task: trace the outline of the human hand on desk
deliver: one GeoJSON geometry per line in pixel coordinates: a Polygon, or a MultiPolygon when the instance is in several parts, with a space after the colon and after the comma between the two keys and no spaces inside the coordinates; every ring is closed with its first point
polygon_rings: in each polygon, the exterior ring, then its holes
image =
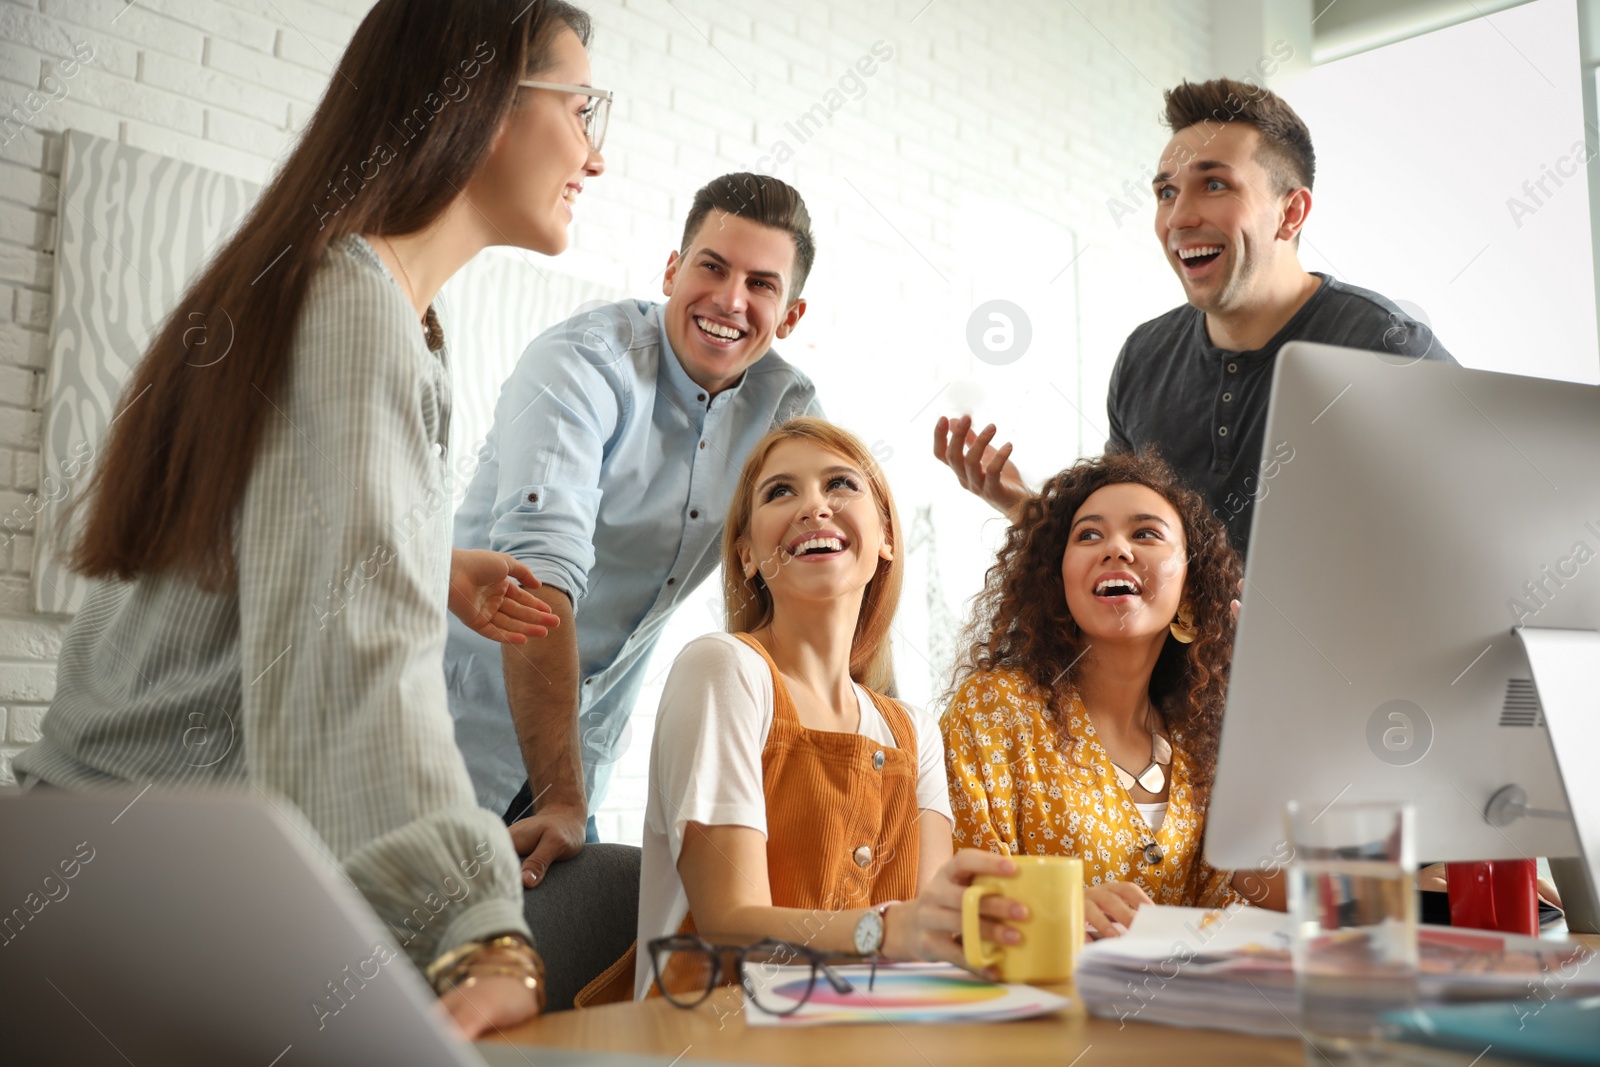
{"type": "Polygon", "coordinates": [[[502,643],[523,644],[530,637],[544,637],[560,622],[548,604],[531,594],[541,584],[528,567],[508,554],[484,550],[466,550],[452,549],[449,597],[449,610],[470,628],[481,635],[502,643]]]}
{"type": "Polygon", "coordinates": [[[527,985],[519,973],[525,970],[526,962],[521,956],[491,948],[475,956],[461,981],[441,995],[439,1003],[460,1036],[466,1040],[473,1040],[491,1031],[519,1026],[537,1016],[540,1010],[538,993],[527,985]]]}
{"type": "Polygon", "coordinates": [[[1127,932],[1133,921],[1136,910],[1144,904],[1154,903],[1142,887],[1130,882],[1111,881],[1085,886],[1084,899],[1085,918],[1093,938],[1116,937],[1127,932]]]}
{"type": "MultiPolygon", "coordinates": [[[[977,875],[1014,876],[1018,866],[1007,857],[968,847],[959,851],[937,871],[915,900],[890,907],[885,916],[883,955],[894,960],[943,961],[966,967],[961,941],[963,892],[977,875]]],[[[1025,921],[1029,914],[1026,906],[998,895],[985,897],[980,906],[982,939],[1003,945],[1019,944],[1023,935],[1003,920],[1025,921]]],[[[984,976],[998,981],[994,967],[984,976]]]]}

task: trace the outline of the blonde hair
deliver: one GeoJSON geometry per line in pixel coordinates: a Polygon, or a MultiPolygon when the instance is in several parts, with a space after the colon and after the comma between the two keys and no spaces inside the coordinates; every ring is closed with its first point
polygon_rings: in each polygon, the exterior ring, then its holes
{"type": "Polygon", "coordinates": [[[736,633],[757,631],[772,622],[774,607],[772,596],[760,574],[746,579],[739,552],[740,542],[747,538],[753,512],[756,481],[769,453],[778,445],[790,440],[811,440],[860,468],[870,488],[884,527],[885,542],[894,548],[892,560],[880,560],[864,591],[851,647],[850,672],[852,679],[866,688],[888,696],[894,692],[894,675],[890,637],[892,620],[897,607],[903,579],[903,558],[898,539],[899,517],[881,467],[866,445],[856,436],[820,418],[798,417],[781,424],[753,447],[742,468],[725,526],[722,549],[723,588],[728,631],[736,633]]]}

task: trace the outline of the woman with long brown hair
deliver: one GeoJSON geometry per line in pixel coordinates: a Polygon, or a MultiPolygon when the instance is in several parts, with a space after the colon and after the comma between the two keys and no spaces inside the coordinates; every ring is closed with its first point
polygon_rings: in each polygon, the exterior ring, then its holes
{"type": "Polygon", "coordinates": [[[1264,874],[1215,872],[1201,858],[1205,811],[1214,775],[1234,629],[1233,602],[1242,568],[1221,524],[1154,454],[1115,453],[1078,463],[1055,476],[1022,509],[986,579],[969,633],[971,643],[956,676],[957,688],[940,724],[950,758],[948,769],[956,843],[1004,854],[1077,856],[1085,863],[1087,919],[1098,937],[1122,933],[1141,903],[1217,906],[1248,901],[1283,908],[1282,885],[1264,874]]]}
{"type": "MultiPolygon", "coordinates": [[[[1012,874],[1014,863],[973,849],[953,856],[943,751],[932,716],[883,695],[892,686],[891,625],[901,586],[900,524],[882,470],[861,440],[819,418],[788,420],[755,446],[743,466],[725,527],[722,560],[729,633],[707,635],[685,646],[665,684],[652,748],[642,867],[635,995],[645,996],[660,975],[671,993],[696,970],[677,961],[705,958],[693,932],[805,944],[814,950],[960,963],[961,893],[976,873],[1012,874]]],[[[1023,906],[992,896],[983,902],[985,938],[1009,944],[1021,937],[1001,920],[1025,918],[1023,906]]]]}
{"type": "MultiPolygon", "coordinates": [[[[22,781],[78,789],[126,782],[245,786],[292,801],[428,978],[465,1034],[519,1022],[537,1011],[540,965],[528,941],[515,855],[503,823],[477,806],[447,710],[442,664],[449,569],[449,367],[434,299],[445,281],[484,246],[505,244],[555,255],[565,249],[576,193],[604,168],[599,151],[610,94],[589,88],[588,16],[555,0],[378,0],[357,29],[307,129],[244,223],[202,272],[158,332],[126,390],[89,488],[70,560],[97,583],[62,645],[56,697],[43,723],[43,739],[15,761],[22,781]]],[[[541,633],[547,618],[529,595],[507,595],[508,562],[486,554],[461,561],[456,606],[490,632],[541,633]]]]}

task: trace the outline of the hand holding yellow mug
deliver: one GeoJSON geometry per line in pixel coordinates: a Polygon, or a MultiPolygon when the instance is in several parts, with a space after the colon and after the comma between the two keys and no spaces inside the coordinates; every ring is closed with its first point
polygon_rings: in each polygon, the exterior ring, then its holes
{"type": "Polygon", "coordinates": [[[976,971],[995,966],[1004,982],[1029,983],[1061,982],[1071,978],[1083,941],[1085,928],[1082,862],[1074,857],[1012,857],[1018,872],[1010,878],[979,874],[962,894],[963,949],[967,966],[976,971]],[[1011,924],[1023,934],[1021,945],[998,945],[981,939],[979,907],[983,897],[997,894],[1027,906],[1029,919],[1011,924]]]}

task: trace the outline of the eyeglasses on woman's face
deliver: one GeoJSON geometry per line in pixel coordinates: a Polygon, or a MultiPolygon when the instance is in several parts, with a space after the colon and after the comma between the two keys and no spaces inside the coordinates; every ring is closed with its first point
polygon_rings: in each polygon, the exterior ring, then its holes
{"type": "MultiPolygon", "coordinates": [[[[657,988],[670,1003],[681,1008],[693,1008],[704,1002],[726,977],[736,974],[751,1002],[766,1014],[790,1015],[808,1002],[820,974],[839,995],[855,993],[855,987],[829,964],[827,956],[810,947],[774,939],[741,946],[712,944],[694,935],[676,935],[652,940],[647,945],[657,988]],[[794,968],[794,977],[787,981],[770,981],[776,968],[794,968]],[[767,981],[752,981],[752,970],[759,968],[767,981]]],[[[875,959],[868,986],[875,984],[875,959]]]]}
{"type": "Polygon", "coordinates": [[[531,80],[519,80],[518,85],[523,87],[549,90],[582,95],[590,98],[589,104],[579,113],[582,118],[588,142],[592,151],[599,152],[603,145],[614,95],[613,91],[597,89],[587,86],[531,80]]]}

